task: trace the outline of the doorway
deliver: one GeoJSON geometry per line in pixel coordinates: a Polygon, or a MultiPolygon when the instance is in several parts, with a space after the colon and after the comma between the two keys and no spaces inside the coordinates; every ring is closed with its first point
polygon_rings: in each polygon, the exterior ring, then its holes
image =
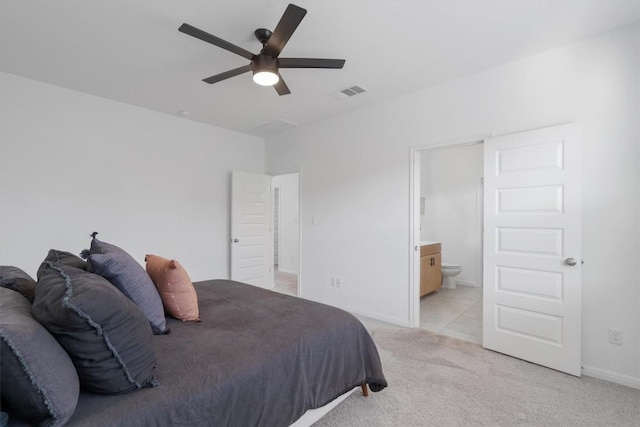
{"type": "Polygon", "coordinates": [[[274,274],[274,290],[282,293],[299,296],[300,243],[299,220],[299,173],[294,173],[272,176],[273,226],[272,224],[274,249],[274,264],[273,268],[274,274]]]}
{"type": "Polygon", "coordinates": [[[483,150],[482,141],[452,145],[419,151],[421,165],[420,180],[420,243],[440,244],[443,273],[455,268],[461,271],[451,279],[444,281],[442,286],[420,298],[420,328],[436,333],[476,343],[482,343],[482,233],[483,211],[483,150]]]}
{"type": "MultiPolygon", "coordinates": [[[[483,316],[482,343],[483,347],[580,377],[581,343],[581,158],[580,129],[577,124],[566,124],[496,137],[483,138],[484,156],[483,274],[482,285],[483,316]]],[[[412,327],[420,327],[420,210],[421,172],[420,151],[428,148],[411,147],[410,163],[412,174],[410,184],[410,272],[409,319],[412,327]]]]}

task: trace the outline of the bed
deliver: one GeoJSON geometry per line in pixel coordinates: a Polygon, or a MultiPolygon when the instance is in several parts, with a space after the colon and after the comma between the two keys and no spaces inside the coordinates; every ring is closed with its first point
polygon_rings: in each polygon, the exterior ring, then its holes
{"type": "Polygon", "coordinates": [[[289,426],[309,410],[323,406],[356,387],[366,385],[375,392],[387,387],[375,345],[363,325],[353,316],[339,309],[229,280],[211,280],[194,283],[200,307],[201,322],[196,323],[167,319],[171,334],[153,336],[157,357],[157,376],[160,386],[118,395],[103,395],[81,392],[76,409],[67,426],[289,426]]]}

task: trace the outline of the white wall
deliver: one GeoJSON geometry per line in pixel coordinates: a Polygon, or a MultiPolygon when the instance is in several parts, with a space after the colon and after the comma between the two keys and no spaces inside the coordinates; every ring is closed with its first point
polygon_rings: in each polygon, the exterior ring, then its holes
{"type": "Polygon", "coordinates": [[[260,139],[7,74],[0,74],[0,264],[16,265],[35,276],[36,269],[50,248],[78,253],[89,245],[91,231],[100,231],[99,238],[122,247],[143,265],[146,252],[180,260],[194,280],[228,277],[230,171],[234,169],[257,172],[264,172],[264,141],[260,139]]]}
{"type": "Polygon", "coordinates": [[[304,296],[405,325],[409,319],[409,158],[410,146],[436,145],[470,136],[512,133],[570,122],[581,124],[583,140],[583,365],[591,371],[640,381],[640,257],[639,96],[639,30],[638,25],[548,52],[305,127],[273,137],[267,142],[267,170],[301,170],[302,275],[305,281],[304,296]],[[624,346],[608,344],[608,327],[624,330],[624,346]],[[330,277],[341,277],[343,285],[339,290],[330,286],[330,277]]]}
{"type": "Polygon", "coordinates": [[[278,269],[283,272],[297,275],[299,270],[299,185],[298,173],[292,173],[272,177],[272,188],[279,188],[280,207],[279,212],[279,262],[278,269]]]}
{"type": "Polygon", "coordinates": [[[425,151],[421,152],[421,194],[426,195],[425,214],[422,218],[421,240],[439,241],[441,245],[443,263],[452,263],[462,266],[462,272],[455,278],[457,283],[472,286],[481,286],[481,227],[482,196],[481,179],[483,175],[483,147],[480,143],[453,148],[425,151]],[[422,183],[429,187],[423,188],[422,183]]]}

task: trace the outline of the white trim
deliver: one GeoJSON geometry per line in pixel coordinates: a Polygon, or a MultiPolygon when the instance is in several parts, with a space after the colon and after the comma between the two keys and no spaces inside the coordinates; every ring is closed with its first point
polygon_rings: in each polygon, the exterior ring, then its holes
{"type": "Polygon", "coordinates": [[[292,270],[287,269],[283,269],[279,267],[278,266],[278,271],[281,272],[289,274],[298,275],[298,273],[292,270]]]}
{"type": "Polygon", "coordinates": [[[611,382],[629,387],[636,389],[640,389],[640,378],[627,375],[587,365],[582,365],[582,374],[586,376],[603,380],[611,382]]]}
{"type": "Polygon", "coordinates": [[[298,177],[298,248],[299,252],[298,257],[298,267],[297,292],[296,296],[299,297],[302,295],[302,261],[303,257],[302,252],[302,239],[303,237],[302,220],[302,167],[299,167],[297,171],[298,177]]]}
{"type": "Polygon", "coordinates": [[[496,135],[495,131],[491,132],[485,132],[463,137],[454,138],[449,140],[440,141],[434,144],[427,144],[415,145],[411,147],[414,151],[445,150],[445,149],[458,148],[483,143],[485,139],[492,137],[496,135]]]}
{"type": "Polygon", "coordinates": [[[420,262],[419,258],[420,254],[418,250],[420,239],[420,171],[421,165],[419,153],[415,147],[410,147],[410,175],[409,190],[410,194],[409,207],[409,280],[408,286],[409,296],[408,300],[409,304],[409,310],[408,325],[415,328],[420,327],[420,300],[419,296],[420,280],[420,262]]]}
{"type": "Polygon", "coordinates": [[[477,282],[468,280],[455,280],[456,284],[472,287],[480,287],[477,282]]]}
{"type": "MultiPolygon", "coordinates": [[[[484,240],[484,175],[477,184],[476,197],[476,207],[478,215],[476,216],[477,224],[477,229],[480,230],[479,237],[479,249],[477,256],[477,267],[476,286],[482,287],[483,281],[484,268],[483,264],[484,258],[483,246],[484,240]]],[[[483,163],[484,161],[484,151],[483,153],[483,163]]]]}

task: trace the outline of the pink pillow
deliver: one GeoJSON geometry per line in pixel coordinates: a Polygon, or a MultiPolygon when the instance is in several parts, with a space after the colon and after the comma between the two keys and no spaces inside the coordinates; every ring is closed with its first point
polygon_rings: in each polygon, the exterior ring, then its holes
{"type": "Polygon", "coordinates": [[[166,312],[174,318],[185,321],[200,321],[197,294],[187,272],[178,261],[168,259],[155,255],[146,255],[145,259],[146,265],[146,270],[157,288],[163,303],[166,312]]]}

